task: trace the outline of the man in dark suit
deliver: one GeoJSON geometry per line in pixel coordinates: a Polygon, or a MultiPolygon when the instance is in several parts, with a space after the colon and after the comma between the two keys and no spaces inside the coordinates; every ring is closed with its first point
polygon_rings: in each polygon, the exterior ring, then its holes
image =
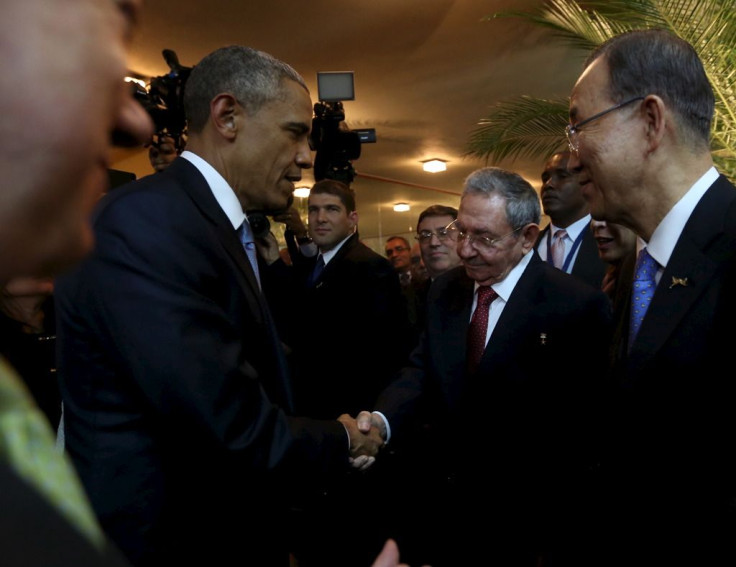
{"type": "Polygon", "coordinates": [[[267,291],[278,288],[283,300],[293,305],[292,321],[301,330],[291,332],[295,363],[297,367],[296,400],[297,411],[313,417],[333,419],[346,412],[353,415],[373,402],[390,377],[403,363],[409,347],[407,332],[408,321],[396,272],[388,261],[360,242],[357,230],[358,216],[353,190],[339,180],[325,179],[316,183],[311,189],[308,201],[309,234],[320,253],[289,270],[280,259],[270,265],[275,285],[266,285],[267,291]],[[329,347],[330,354],[326,357],[316,355],[329,347]],[[323,262],[319,275],[315,275],[315,265],[323,262]]]}
{"type": "Polygon", "coordinates": [[[288,564],[283,524],[285,501],[303,479],[348,466],[348,436],[358,431],[348,419],[320,421],[289,417],[294,403],[285,355],[260,288],[247,212],[285,210],[302,169],[312,166],[308,141],[312,111],[310,96],[302,78],[288,65],[254,49],[232,46],[216,50],[196,65],[187,82],[185,105],[189,128],[187,149],[169,168],[107,194],[97,209],[94,224],[97,246],[93,255],[75,271],[57,281],[59,364],[65,408],[66,447],[75,462],[104,529],[135,565],[244,563],[264,566],[288,564]]]}
{"type": "MultiPolygon", "coordinates": [[[[404,362],[409,350],[408,321],[397,274],[390,262],[360,242],[357,230],[358,216],[354,191],[339,180],[323,179],[312,187],[308,200],[309,234],[319,250],[319,254],[289,268],[278,256],[275,242],[264,252],[269,260],[269,278],[264,285],[268,293],[278,293],[269,302],[289,304],[293,329],[289,331],[295,368],[295,404],[300,414],[332,420],[344,412],[354,415],[362,408],[371,406],[388,381],[404,362]]],[[[378,498],[377,483],[357,473],[347,478],[337,477],[316,492],[314,500],[305,504],[306,512],[296,516],[301,532],[298,556],[301,565],[327,567],[352,561],[356,565],[367,565],[380,550],[386,538],[374,535],[379,524],[374,522],[359,533],[353,533],[354,526],[343,524],[325,531],[323,524],[350,511],[356,498],[365,498],[369,489],[378,498]],[[358,557],[358,552],[363,553],[363,564],[358,557]]]]}
{"type": "Polygon", "coordinates": [[[553,154],[546,163],[542,175],[541,199],[544,211],[550,218],[550,222],[540,233],[535,247],[541,258],[556,267],[579,278],[593,287],[600,288],[607,266],[599,256],[595,240],[589,229],[591,220],[589,206],[581,191],[578,173],[569,168],[568,163],[570,152],[566,151],[553,154]],[[555,259],[555,235],[564,230],[560,235],[560,255],[555,259]]]}
{"type": "Polygon", "coordinates": [[[412,345],[415,345],[424,327],[427,296],[432,281],[445,272],[459,265],[460,261],[456,248],[456,244],[450,237],[450,232],[446,227],[457,218],[457,209],[447,206],[435,204],[422,211],[418,218],[415,237],[419,246],[421,258],[428,276],[425,280],[417,281],[412,280],[413,294],[412,301],[409,305],[409,318],[412,329],[413,341],[412,345]]]}
{"type": "Polygon", "coordinates": [[[598,372],[605,364],[610,313],[606,295],[543,262],[533,249],[539,231],[540,209],[537,193],[522,177],[497,168],[485,168],[472,173],[466,181],[457,219],[451,227],[463,265],[437,277],[430,290],[425,334],[408,364],[380,397],[372,415],[362,411],[358,418],[361,426],[370,422],[391,434],[390,445],[414,447],[411,424],[421,406],[425,406],[435,445],[423,445],[417,475],[408,485],[431,473],[435,483],[423,484],[425,507],[419,510],[418,546],[400,525],[396,534],[405,558],[441,565],[481,564],[536,565],[539,552],[550,546],[567,546],[569,537],[584,537],[584,499],[593,457],[588,436],[592,423],[598,372]],[[482,511],[483,521],[479,523],[473,509],[482,511]],[[491,302],[485,314],[483,296],[491,302]],[[425,545],[433,555],[421,555],[425,545]]]}
{"type": "MultiPolygon", "coordinates": [[[[732,184],[715,170],[708,145],[714,108],[714,94],[696,51],[686,42],[665,31],[648,30],[618,35],[593,52],[572,92],[568,136],[572,152],[569,167],[578,171],[593,217],[628,226],[639,236],[638,257],[650,263],[649,280],[642,270],[624,300],[614,306],[617,329],[614,345],[612,405],[609,417],[611,443],[601,468],[608,482],[609,500],[602,513],[602,532],[617,538],[616,547],[629,554],[623,560],[656,556],[661,563],[684,560],[680,546],[663,545],[650,529],[656,525],[670,543],[684,537],[702,542],[706,532],[709,543],[696,549],[697,563],[711,563],[708,554],[733,565],[736,521],[736,454],[733,450],[736,383],[728,371],[733,330],[733,303],[723,303],[734,290],[724,287],[736,248],[736,193],[732,184]],[[616,534],[626,524],[627,541],[637,548],[621,547],[616,534]]],[[[630,256],[620,275],[632,283],[637,258],[630,256]]]]}

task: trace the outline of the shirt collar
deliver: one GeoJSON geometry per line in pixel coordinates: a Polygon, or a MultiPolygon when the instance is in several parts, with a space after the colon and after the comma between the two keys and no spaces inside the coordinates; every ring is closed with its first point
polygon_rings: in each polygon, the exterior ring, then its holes
{"type": "MultiPolygon", "coordinates": [[[[567,227],[565,229],[569,238],[573,241],[575,241],[583,230],[588,230],[592,219],[591,215],[588,214],[574,222],[567,227]]],[[[560,228],[550,222],[549,236],[551,239],[555,232],[560,228]]]]}
{"type": "MultiPolygon", "coordinates": [[[[529,253],[525,254],[517,264],[517,265],[512,268],[503,280],[492,285],[492,288],[504,302],[507,302],[515,287],[526,268],[531,260],[533,253],[531,250],[529,253]]],[[[481,286],[476,281],[474,287],[474,293],[481,286]]]]}
{"type": "Polygon", "coordinates": [[[243,211],[242,206],[235,193],[228,183],[207,161],[190,151],[186,149],[180,156],[189,161],[204,177],[214,197],[223,211],[226,215],[233,226],[233,228],[237,230],[247,218],[243,211]]]}
{"type": "Polygon", "coordinates": [[[349,235],[330,250],[325,252],[319,251],[322,255],[325,265],[336,255],[339,250],[345,243],[354,233],[352,233],[349,235]]]}
{"type": "Polygon", "coordinates": [[[710,167],[693,185],[688,191],[674,206],[662,220],[653,233],[650,241],[646,243],[638,238],[637,247],[637,254],[644,245],[650,254],[662,268],[666,267],[676,244],[683,230],[693,211],[706,191],[717,179],[719,175],[715,167],[710,167]]]}

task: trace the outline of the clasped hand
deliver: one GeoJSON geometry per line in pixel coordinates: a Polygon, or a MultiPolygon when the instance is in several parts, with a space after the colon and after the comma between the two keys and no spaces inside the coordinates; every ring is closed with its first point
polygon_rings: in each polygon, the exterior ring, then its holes
{"type": "Polygon", "coordinates": [[[353,468],[360,470],[366,470],[375,462],[375,458],[379,451],[384,446],[386,435],[386,429],[382,419],[364,410],[355,419],[348,414],[341,415],[338,419],[346,429],[350,442],[350,463],[353,468]]]}

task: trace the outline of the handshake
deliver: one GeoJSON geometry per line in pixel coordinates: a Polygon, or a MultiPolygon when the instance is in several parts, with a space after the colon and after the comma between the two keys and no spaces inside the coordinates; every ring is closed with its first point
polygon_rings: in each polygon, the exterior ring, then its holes
{"type": "Polygon", "coordinates": [[[386,422],[379,414],[366,411],[361,411],[355,419],[348,414],[341,415],[338,419],[344,426],[349,437],[350,445],[350,463],[353,468],[360,470],[367,470],[375,461],[376,456],[387,440],[387,429],[386,422]]]}

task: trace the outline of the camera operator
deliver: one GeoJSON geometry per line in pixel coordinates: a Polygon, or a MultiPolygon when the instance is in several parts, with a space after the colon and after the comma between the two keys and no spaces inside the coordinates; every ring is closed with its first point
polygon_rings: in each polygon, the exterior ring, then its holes
{"type": "Polygon", "coordinates": [[[160,172],[166,169],[176,158],[181,152],[177,149],[175,141],[171,136],[162,135],[157,142],[152,143],[149,147],[149,160],[153,168],[156,172],[160,172]]]}

